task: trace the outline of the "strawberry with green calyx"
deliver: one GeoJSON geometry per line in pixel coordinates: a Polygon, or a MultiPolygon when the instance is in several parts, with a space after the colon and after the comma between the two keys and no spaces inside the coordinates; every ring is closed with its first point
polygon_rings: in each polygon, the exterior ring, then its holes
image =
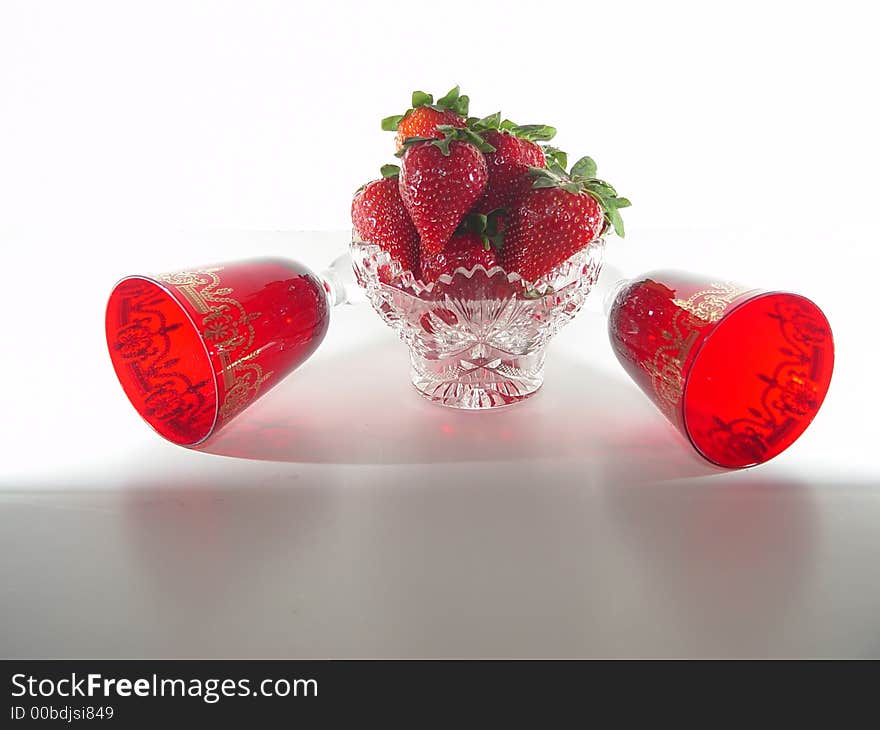
{"type": "Polygon", "coordinates": [[[619,236],[625,235],[618,209],[631,205],[627,199],[619,197],[611,184],[595,178],[596,164],[587,156],[576,163],[569,174],[555,163],[548,169],[535,167],[530,170],[534,185],[523,197],[508,219],[501,259],[502,265],[509,271],[517,271],[526,280],[533,281],[547,274],[564,261],[585,247],[611,226],[619,236]]]}
{"type": "MultiPolygon", "coordinates": [[[[377,245],[399,263],[404,271],[411,271],[416,278],[420,277],[419,263],[419,235],[412,223],[402,201],[399,190],[398,178],[399,168],[395,165],[386,165],[381,168],[382,178],[366,184],[357,191],[352,201],[351,214],[354,230],[363,241],[377,245]]],[[[391,272],[379,270],[380,279],[387,282],[391,277],[391,272]]]]}
{"type": "Polygon", "coordinates": [[[517,125],[507,120],[502,121],[499,112],[482,119],[469,119],[469,127],[496,149],[486,154],[489,176],[486,195],[478,206],[479,212],[487,214],[495,209],[513,207],[521,194],[530,187],[529,167],[545,167],[544,150],[532,140],[550,140],[555,134],[555,129],[546,125],[517,125]]]}
{"type": "Polygon", "coordinates": [[[408,148],[419,143],[429,143],[437,146],[445,156],[449,154],[450,144],[454,141],[461,141],[469,143],[484,153],[493,153],[496,149],[479,134],[467,127],[462,128],[451,125],[440,124],[435,130],[439,136],[431,137],[418,136],[408,137],[404,140],[402,147],[394,154],[401,158],[408,148]]]}
{"type": "Polygon", "coordinates": [[[459,86],[455,86],[435,103],[432,95],[421,91],[414,91],[412,95],[411,108],[401,115],[393,115],[382,120],[381,126],[384,131],[396,131],[396,149],[402,149],[407,138],[417,137],[422,138],[443,138],[443,133],[438,131],[439,126],[444,125],[459,128],[465,127],[469,103],[469,98],[465,95],[461,95],[459,86]]]}
{"type": "MultiPolygon", "coordinates": [[[[619,197],[613,186],[606,181],[596,178],[597,166],[592,158],[585,156],[576,161],[568,174],[565,169],[554,160],[545,170],[538,167],[530,168],[530,174],[533,179],[532,186],[538,188],[560,187],[571,193],[585,193],[595,198],[601,207],[605,218],[603,233],[611,227],[620,238],[625,235],[623,222],[618,210],[630,206],[631,202],[623,197],[619,197]]],[[[555,150],[558,159],[559,150],[555,150]]]]}
{"type": "Polygon", "coordinates": [[[443,126],[444,139],[409,138],[401,153],[402,157],[399,181],[400,196],[407,211],[421,238],[421,253],[424,258],[440,253],[466,214],[483,195],[489,175],[483,151],[494,151],[492,147],[470,130],[443,126]]]}

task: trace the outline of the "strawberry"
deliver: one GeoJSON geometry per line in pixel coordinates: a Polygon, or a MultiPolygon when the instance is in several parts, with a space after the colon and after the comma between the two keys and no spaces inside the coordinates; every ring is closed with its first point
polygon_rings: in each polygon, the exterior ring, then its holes
{"type": "Polygon", "coordinates": [[[559,187],[532,189],[526,193],[511,217],[505,232],[505,242],[502,259],[505,270],[518,272],[524,279],[532,281],[547,273],[595,239],[602,230],[603,215],[597,200],[585,193],[572,193],[559,187]]]}
{"type": "Polygon", "coordinates": [[[485,238],[478,233],[467,231],[453,236],[442,251],[422,261],[422,273],[424,281],[428,283],[435,280],[442,274],[452,274],[457,268],[462,267],[469,270],[478,265],[484,266],[487,270],[499,265],[498,259],[495,249],[485,243],[485,238]]]}
{"type": "MultiPolygon", "coordinates": [[[[398,261],[405,271],[412,271],[415,277],[420,277],[418,254],[419,236],[407,213],[400,196],[398,181],[398,168],[393,165],[387,165],[382,168],[383,178],[366,184],[356,192],[352,202],[351,211],[352,223],[357,234],[365,241],[376,244],[398,261]]],[[[390,272],[385,272],[384,277],[390,280],[390,272]]]]}
{"type": "Polygon", "coordinates": [[[442,130],[446,136],[443,140],[426,141],[419,138],[409,141],[403,153],[399,182],[401,199],[421,237],[421,252],[424,257],[429,257],[441,251],[465,215],[482,196],[488,177],[485,157],[477,145],[488,151],[494,149],[469,130],[443,126],[442,130]]]}
{"type": "Polygon", "coordinates": [[[508,209],[513,207],[522,193],[530,188],[529,167],[545,168],[545,160],[543,150],[534,142],[515,136],[508,131],[489,130],[483,136],[486,141],[494,147],[496,151],[486,154],[489,177],[486,194],[479,207],[480,212],[487,214],[496,209],[502,208],[508,209]]]}
{"type": "Polygon", "coordinates": [[[517,125],[509,120],[501,120],[500,111],[485,118],[468,120],[469,127],[496,149],[486,154],[489,176],[486,194],[476,209],[485,216],[495,210],[513,208],[520,195],[530,187],[529,172],[530,167],[546,167],[544,149],[534,142],[539,141],[548,141],[556,135],[555,128],[545,125],[517,125]]]}
{"type": "Polygon", "coordinates": [[[443,139],[442,133],[437,131],[437,127],[441,125],[450,125],[461,129],[466,125],[465,119],[451,111],[439,111],[430,107],[419,107],[408,113],[399,123],[395,140],[397,150],[401,150],[407,138],[415,137],[443,139]]]}
{"type": "Polygon", "coordinates": [[[613,187],[606,182],[595,178],[596,165],[591,159],[586,157],[576,162],[569,174],[557,164],[551,164],[550,170],[532,167],[533,187],[525,193],[507,221],[502,254],[502,265],[509,271],[517,271],[525,280],[532,281],[544,275],[586,246],[611,226],[619,236],[624,236],[623,224],[618,209],[631,205],[627,199],[618,197],[613,187]]]}
{"type": "Polygon", "coordinates": [[[433,96],[421,91],[414,91],[412,97],[412,107],[402,115],[396,115],[383,119],[381,125],[383,130],[396,132],[396,149],[401,151],[407,138],[432,138],[441,139],[445,136],[438,130],[439,126],[465,127],[469,101],[467,96],[460,95],[460,88],[456,86],[434,104],[433,96]]]}

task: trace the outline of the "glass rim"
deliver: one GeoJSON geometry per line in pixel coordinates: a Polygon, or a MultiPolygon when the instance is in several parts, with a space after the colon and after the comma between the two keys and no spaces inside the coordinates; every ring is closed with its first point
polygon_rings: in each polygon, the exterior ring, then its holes
{"type": "MultiPolygon", "coordinates": [[[[726,469],[740,469],[751,468],[768,462],[788,449],[794,442],[767,458],[740,466],[734,466],[722,463],[708,455],[697,443],[688,425],[686,404],[691,376],[694,366],[707,344],[733,314],[761,300],[773,297],[793,297],[807,303],[819,314],[826,323],[833,353],[834,346],[833,333],[827,318],[821,308],[809,298],[801,294],[786,290],[753,290],[723,314],[697,346],[683,375],[682,393],[678,410],[681,421],[681,428],[690,443],[700,456],[716,466],[726,469]]],[[[831,379],[830,374],[828,382],[822,393],[815,411],[809,415],[795,440],[799,439],[815,418],[822,406],[830,385],[831,379]]]]}
{"type": "Polygon", "coordinates": [[[177,441],[161,433],[132,400],[116,372],[116,366],[113,356],[108,347],[108,352],[117,381],[131,404],[142,419],[157,435],[173,444],[187,448],[197,447],[205,443],[215,432],[219,418],[220,402],[220,384],[213,359],[208,348],[201,330],[190,313],[184,305],[166,284],[153,275],[145,274],[133,274],[121,278],[114,284],[108,297],[105,309],[105,319],[119,287],[127,281],[144,281],[156,287],[171,300],[182,313],[197,335],[207,363],[208,363],[214,388],[214,411],[211,424],[206,433],[200,438],[192,442],[177,441]]]}

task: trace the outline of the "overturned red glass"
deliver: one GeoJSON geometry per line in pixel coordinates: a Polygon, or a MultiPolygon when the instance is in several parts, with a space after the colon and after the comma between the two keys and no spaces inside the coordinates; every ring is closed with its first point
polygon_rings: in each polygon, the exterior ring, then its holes
{"type": "Polygon", "coordinates": [[[792,445],[808,427],[821,406],[831,380],[835,350],[830,325],[821,310],[807,298],[793,293],[749,289],[737,284],[676,271],[656,271],[619,284],[609,310],[609,335],[614,352],[626,371],[702,456],[721,467],[741,468],[766,462],[792,445]]]}
{"type": "MultiPolygon", "coordinates": [[[[614,351],[625,370],[702,456],[721,467],[738,468],[761,464],[782,452],[800,437],[821,407],[830,383],[834,361],[834,344],[828,320],[815,304],[799,294],[751,289],[728,282],[676,271],[657,271],[615,285],[609,302],[609,334],[614,351]]],[[[106,336],[112,364],[126,395],[138,413],[159,435],[180,446],[199,446],[309,358],[327,333],[331,307],[364,296],[355,281],[351,259],[344,254],[318,275],[297,262],[276,258],[251,259],[151,276],[126,276],[112,291],[106,311],[106,336]]]]}
{"type": "Polygon", "coordinates": [[[157,433],[177,445],[192,446],[202,443],[290,373],[316,351],[328,328],[331,293],[325,282],[301,264],[284,259],[264,258],[194,268],[155,276],[129,276],[119,282],[112,291],[106,310],[106,334],[111,360],[120,383],[134,408],[157,433]]]}

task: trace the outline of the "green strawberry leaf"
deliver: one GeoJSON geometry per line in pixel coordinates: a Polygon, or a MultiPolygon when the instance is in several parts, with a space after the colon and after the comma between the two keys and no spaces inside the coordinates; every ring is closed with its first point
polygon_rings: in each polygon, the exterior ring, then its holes
{"type": "Polygon", "coordinates": [[[616,234],[621,238],[625,237],[624,224],[622,219],[616,207],[612,206],[606,208],[606,217],[610,222],[616,234]]]}
{"type": "Polygon", "coordinates": [[[413,137],[408,137],[404,139],[400,150],[395,152],[395,156],[402,157],[409,148],[420,143],[431,143],[439,141],[439,139],[415,136],[413,137]]]}
{"type": "Polygon", "coordinates": [[[558,162],[554,162],[549,165],[548,166],[547,170],[554,175],[560,178],[567,178],[567,174],[564,168],[557,163],[558,162]]]}
{"type": "Polygon", "coordinates": [[[448,110],[453,111],[463,116],[467,116],[467,108],[468,98],[460,95],[461,91],[460,87],[456,85],[444,94],[446,95],[437,100],[437,103],[430,106],[439,111],[448,110]],[[464,113],[459,111],[462,105],[460,101],[464,98],[464,113]]]}
{"type": "Polygon", "coordinates": [[[485,249],[489,250],[494,247],[497,252],[503,248],[504,235],[499,229],[499,221],[506,211],[499,207],[488,214],[476,213],[471,213],[464,218],[455,231],[455,235],[470,233],[478,234],[485,249]]]}
{"type": "Polygon", "coordinates": [[[608,183],[602,180],[592,178],[588,179],[578,178],[574,178],[579,182],[581,182],[586,190],[600,194],[600,195],[613,198],[617,195],[616,190],[608,183]]]}
{"type": "Polygon", "coordinates": [[[460,96],[460,87],[457,85],[449,91],[446,95],[437,100],[435,106],[444,109],[453,109],[455,105],[458,101],[460,96]]]}
{"type": "Polygon", "coordinates": [[[563,169],[568,168],[567,159],[567,153],[555,147],[547,145],[543,147],[546,163],[548,167],[553,164],[563,169]]]}
{"type": "Polygon", "coordinates": [[[426,106],[437,111],[451,111],[467,118],[469,105],[469,97],[465,95],[460,95],[460,87],[457,85],[434,103],[433,95],[420,91],[414,91],[412,97],[412,109],[426,106]]]}
{"type": "Polygon", "coordinates": [[[529,165],[527,175],[533,179],[533,187],[538,188],[555,187],[560,186],[564,179],[564,171],[555,164],[546,169],[529,165]]]}
{"type": "Polygon", "coordinates": [[[507,212],[505,208],[496,208],[487,215],[487,223],[486,228],[487,232],[493,235],[497,234],[499,231],[499,222],[507,212]]]}
{"type": "Polygon", "coordinates": [[[408,137],[404,139],[403,144],[411,146],[417,143],[426,142],[432,142],[437,140],[433,137],[412,136],[414,137],[408,137]]]}
{"type": "Polygon", "coordinates": [[[477,119],[472,122],[469,120],[468,126],[476,131],[499,130],[501,123],[501,116],[500,111],[481,119],[477,119]]]}
{"type": "Polygon", "coordinates": [[[532,124],[528,125],[515,125],[506,129],[516,136],[533,142],[542,141],[550,141],[556,134],[556,128],[548,125],[532,124]]]}
{"type": "Polygon", "coordinates": [[[626,198],[620,197],[615,199],[616,206],[618,209],[622,208],[631,207],[631,202],[626,198]]]}
{"type": "Polygon", "coordinates": [[[396,131],[399,124],[405,115],[392,115],[381,120],[381,129],[384,131],[396,131]]]}
{"type": "Polygon", "coordinates": [[[533,181],[532,186],[534,188],[551,188],[560,186],[558,181],[551,178],[538,177],[533,181]]]}
{"type": "Polygon", "coordinates": [[[467,225],[469,230],[475,233],[484,233],[487,229],[488,218],[485,214],[476,213],[467,217],[467,225]]]}
{"type": "Polygon", "coordinates": [[[478,121],[477,128],[481,131],[485,131],[485,129],[495,129],[508,132],[517,137],[535,142],[542,141],[548,141],[554,137],[556,133],[556,129],[552,126],[539,124],[519,125],[508,119],[501,121],[495,121],[500,118],[500,113],[496,114],[478,121]],[[485,126],[479,126],[485,123],[485,126]]]}
{"type": "Polygon", "coordinates": [[[486,222],[484,230],[481,234],[484,246],[487,251],[493,248],[500,253],[503,247],[504,241],[504,233],[499,230],[499,222],[506,213],[505,209],[501,208],[497,208],[485,216],[486,222]]]}
{"type": "Polygon", "coordinates": [[[576,161],[571,169],[571,177],[576,178],[580,177],[585,178],[595,178],[597,170],[596,162],[592,158],[585,156],[576,161]]]}
{"type": "Polygon", "coordinates": [[[499,254],[503,249],[504,243],[504,234],[499,232],[488,236],[487,237],[489,241],[499,254]]]}
{"type": "Polygon", "coordinates": [[[458,131],[463,133],[464,139],[477,147],[483,154],[488,153],[495,152],[496,148],[485,140],[483,137],[472,130],[466,128],[458,131]]]}
{"type": "Polygon", "coordinates": [[[398,177],[400,170],[399,166],[392,164],[386,164],[381,167],[380,170],[383,178],[387,178],[398,177]]]}
{"type": "Polygon", "coordinates": [[[442,139],[434,139],[431,143],[438,147],[444,156],[450,156],[450,145],[453,139],[452,135],[447,135],[442,139]]]}
{"type": "MultiPolygon", "coordinates": [[[[462,128],[455,127],[451,125],[437,125],[437,130],[444,135],[444,144],[442,147],[436,139],[434,142],[443,151],[444,147],[448,150],[449,143],[454,140],[465,141],[477,147],[481,152],[486,153],[494,152],[495,148],[476,132],[466,127],[462,128]]],[[[448,151],[443,154],[448,154],[448,151]]]]}
{"type": "Polygon", "coordinates": [[[432,95],[422,91],[417,90],[412,93],[411,102],[411,106],[413,109],[432,104],[433,102],[433,97],[432,95]]]}

